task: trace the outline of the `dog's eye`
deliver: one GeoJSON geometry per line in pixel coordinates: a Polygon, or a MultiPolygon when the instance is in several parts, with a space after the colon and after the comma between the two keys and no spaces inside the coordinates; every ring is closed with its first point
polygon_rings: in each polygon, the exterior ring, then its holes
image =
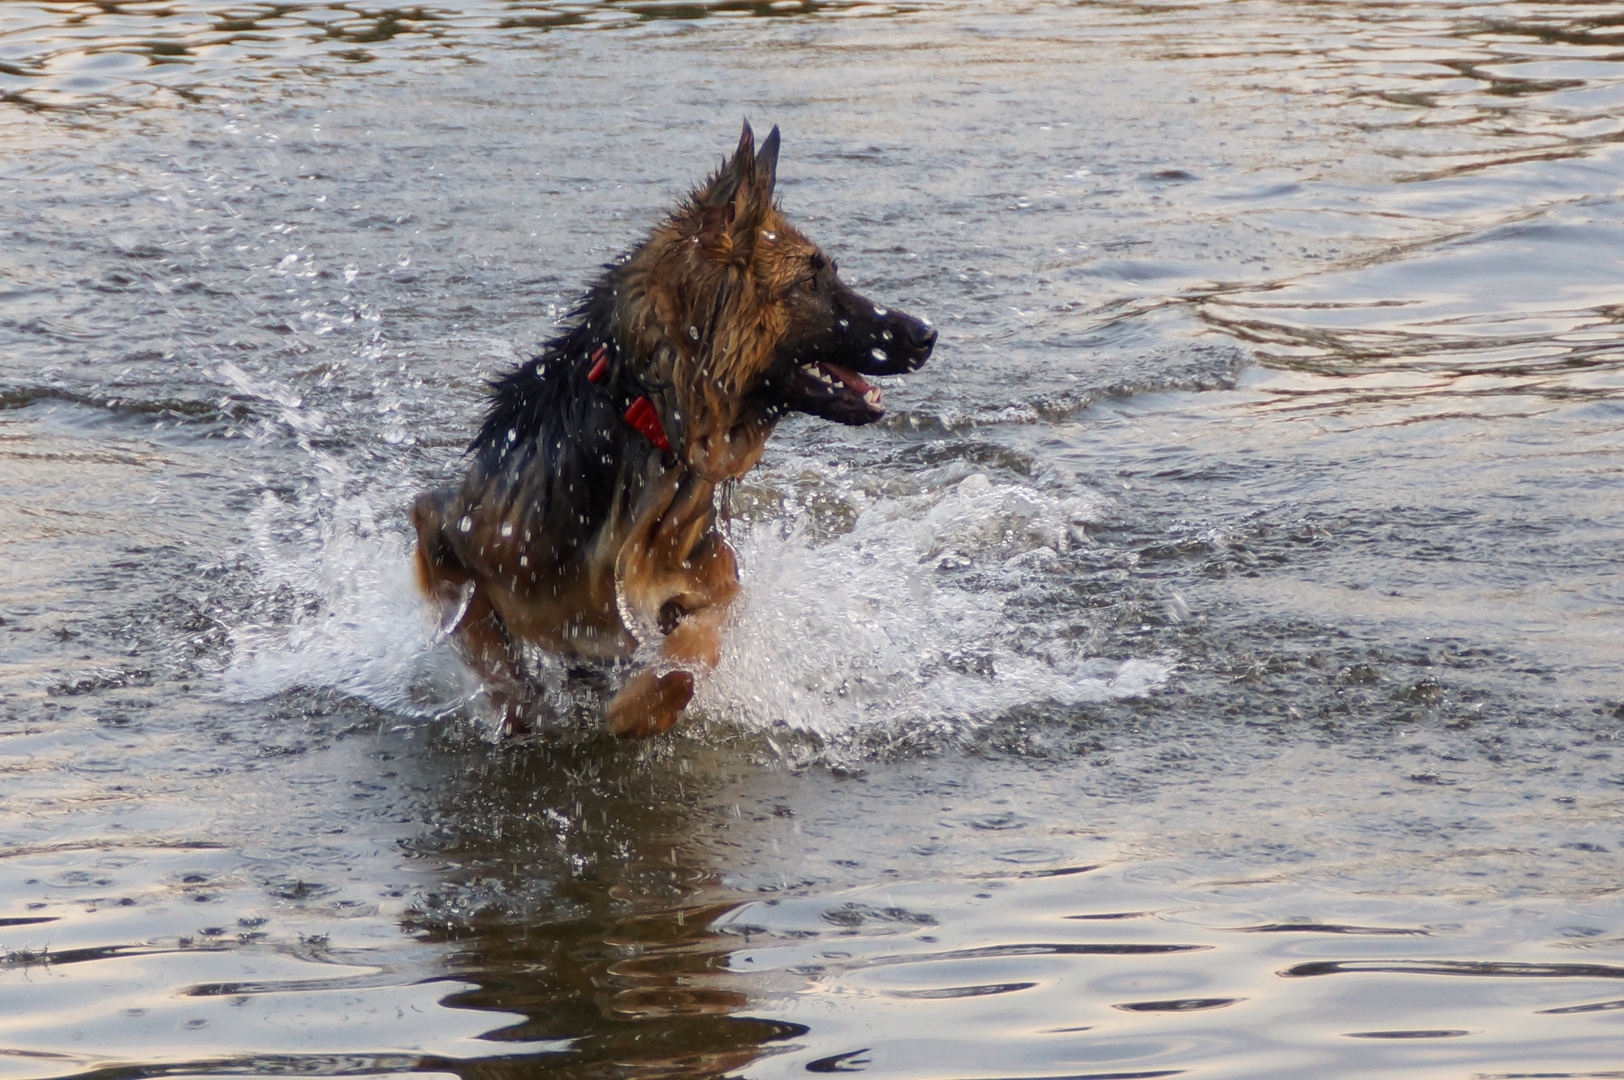
{"type": "Polygon", "coordinates": [[[809,258],[809,264],[813,273],[821,272],[827,266],[827,260],[819,253],[813,253],[809,258]]]}

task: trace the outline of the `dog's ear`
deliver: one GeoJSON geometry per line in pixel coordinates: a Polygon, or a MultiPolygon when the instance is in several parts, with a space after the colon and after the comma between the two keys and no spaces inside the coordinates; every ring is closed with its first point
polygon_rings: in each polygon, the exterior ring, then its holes
{"type": "Polygon", "coordinates": [[[754,174],[756,158],[753,132],[749,123],[744,121],[739,142],[733,154],[701,192],[700,201],[708,207],[721,207],[734,201],[742,188],[750,186],[754,174]]]}
{"type": "Polygon", "coordinates": [[[774,127],[758,152],[755,147],[752,129],[746,120],[735,153],[698,195],[699,224],[697,240],[708,256],[742,265],[751,257],[756,233],[772,204],[780,139],[778,127],[774,127]]]}
{"type": "Polygon", "coordinates": [[[731,235],[740,207],[741,195],[746,195],[752,186],[755,160],[754,137],[749,123],[745,120],[737,148],[732,156],[696,194],[694,200],[699,215],[697,241],[708,252],[717,252],[718,248],[728,249],[721,254],[731,254],[731,235]]]}
{"type": "Polygon", "coordinates": [[[780,144],[780,129],[775,125],[754,157],[753,182],[756,197],[763,210],[771,205],[776,181],[776,173],[780,144]]]}

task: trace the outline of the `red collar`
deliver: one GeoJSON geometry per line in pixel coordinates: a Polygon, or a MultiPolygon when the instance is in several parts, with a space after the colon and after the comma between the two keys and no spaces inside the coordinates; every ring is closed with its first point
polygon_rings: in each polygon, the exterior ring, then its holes
{"type": "MultiPolygon", "coordinates": [[[[666,436],[657,412],[646,396],[639,396],[632,400],[623,413],[623,420],[665,453],[674,452],[666,436]]],[[[609,350],[607,344],[601,344],[591,355],[593,364],[587,376],[589,381],[595,384],[602,380],[608,369],[609,350]]]]}

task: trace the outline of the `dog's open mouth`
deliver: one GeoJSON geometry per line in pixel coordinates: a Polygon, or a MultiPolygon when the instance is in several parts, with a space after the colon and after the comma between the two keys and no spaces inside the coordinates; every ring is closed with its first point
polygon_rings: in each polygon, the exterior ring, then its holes
{"type": "Polygon", "coordinates": [[[797,366],[784,402],[789,408],[852,426],[864,425],[880,419],[885,413],[879,388],[871,386],[856,371],[827,362],[815,362],[797,366]]]}

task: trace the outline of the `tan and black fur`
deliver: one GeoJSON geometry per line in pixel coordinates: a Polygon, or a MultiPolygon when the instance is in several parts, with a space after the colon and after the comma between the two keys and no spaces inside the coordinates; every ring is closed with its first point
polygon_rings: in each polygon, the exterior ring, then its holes
{"type": "Polygon", "coordinates": [[[626,258],[607,267],[576,311],[569,328],[536,358],[497,380],[485,421],[470,446],[471,467],[459,485],[419,496],[413,510],[420,581],[454,628],[465,655],[500,702],[508,730],[525,731],[533,698],[517,659],[521,642],[581,659],[617,660],[631,657],[640,642],[659,640],[658,661],[635,672],[605,706],[605,722],[617,734],[647,736],[670,728],[693,695],[694,673],[717,665],[727,607],[740,589],[734,556],[718,527],[718,487],[754,468],[778,419],[794,410],[852,426],[883,417],[878,394],[861,376],[912,372],[929,357],[937,334],[922,320],[872,304],[839,281],[834,263],[780,214],[773,199],[780,133],[774,128],[757,152],[748,123],[733,156],[626,258]],[[645,398],[659,422],[651,435],[626,419],[638,398],[645,398]]]}

